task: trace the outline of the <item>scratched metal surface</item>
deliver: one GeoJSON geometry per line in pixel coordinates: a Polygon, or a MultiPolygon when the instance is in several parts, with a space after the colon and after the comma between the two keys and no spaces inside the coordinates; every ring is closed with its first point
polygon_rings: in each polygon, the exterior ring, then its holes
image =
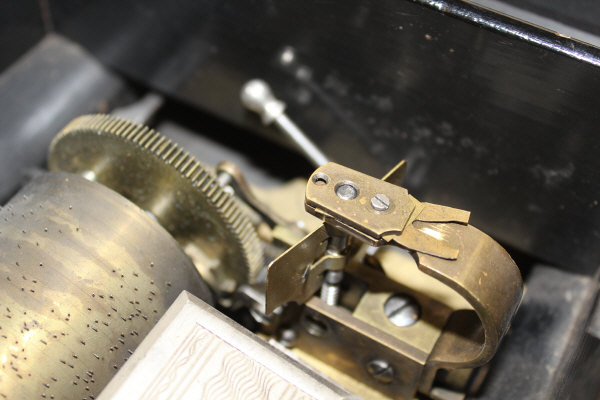
{"type": "Polygon", "coordinates": [[[266,1],[231,2],[178,0],[169,2],[127,0],[111,2],[90,1],[79,7],[74,0],[50,3],[56,29],[83,44],[105,63],[188,104],[275,139],[276,134],[259,126],[258,118],[243,111],[238,100],[239,87],[248,79],[259,76],[269,81],[277,94],[288,103],[289,113],[328,154],[337,161],[378,176],[402,157],[409,160],[406,186],[421,199],[473,210],[473,223],[500,240],[537,257],[591,275],[600,263],[600,213],[599,160],[600,138],[595,132],[600,121],[598,106],[600,53],[598,49],[456,0],[291,2],[277,3],[266,1]],[[293,48],[292,57],[281,57],[286,46],[293,48]]]}
{"type": "Polygon", "coordinates": [[[75,175],[60,173],[39,176],[15,196],[6,207],[0,209],[0,399],[94,399],[126,360],[182,290],[189,290],[211,302],[211,294],[191,262],[175,241],[162,227],[135,205],[111,190],[75,175]]]}

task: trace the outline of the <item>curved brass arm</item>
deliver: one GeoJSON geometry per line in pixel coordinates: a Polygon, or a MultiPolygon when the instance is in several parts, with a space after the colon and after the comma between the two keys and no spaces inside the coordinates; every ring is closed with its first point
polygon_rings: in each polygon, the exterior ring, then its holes
{"type": "Polygon", "coordinates": [[[471,304],[474,310],[461,310],[453,314],[431,354],[428,363],[431,368],[466,368],[484,364],[493,356],[517,309],[522,295],[522,279],[518,268],[505,250],[489,236],[468,224],[469,213],[465,211],[418,201],[403,188],[334,163],[328,163],[316,170],[307,184],[305,204],[307,211],[323,219],[325,226],[312,233],[269,265],[267,287],[267,303],[271,309],[286,301],[305,302],[318,289],[323,272],[324,247],[328,237],[325,227],[337,229],[376,246],[393,245],[409,250],[417,259],[420,270],[439,280],[457,292],[471,304]]]}
{"type": "Polygon", "coordinates": [[[477,314],[478,318],[470,318],[474,315],[462,312],[450,320],[428,361],[431,366],[447,368],[462,368],[479,366],[486,363],[494,355],[501,339],[507,331],[511,320],[519,305],[522,294],[522,279],[518,268],[505,250],[496,242],[487,235],[472,226],[453,223],[447,224],[436,224],[428,223],[423,225],[430,229],[443,232],[452,246],[458,249],[459,255],[456,260],[447,260],[417,252],[417,262],[421,271],[441,281],[456,291],[470,303],[477,314]],[[475,333],[470,335],[466,332],[475,333]]]}

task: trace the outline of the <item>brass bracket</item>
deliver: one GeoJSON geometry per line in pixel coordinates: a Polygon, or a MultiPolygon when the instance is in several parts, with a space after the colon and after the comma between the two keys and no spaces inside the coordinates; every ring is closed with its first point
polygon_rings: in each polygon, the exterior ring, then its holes
{"type": "Polygon", "coordinates": [[[315,170],[307,185],[305,204],[308,212],[322,219],[326,224],[309,234],[268,266],[266,300],[267,312],[288,301],[294,301],[301,304],[307,301],[320,287],[326,266],[321,260],[326,254],[327,244],[331,237],[327,232],[333,227],[374,246],[393,245],[406,249],[414,255],[421,271],[439,280],[463,296],[473,308],[478,318],[469,317],[467,313],[457,313],[449,322],[428,360],[428,366],[432,368],[466,368],[484,364],[493,356],[520,302],[522,294],[522,281],[519,270],[506,251],[490,237],[468,224],[470,213],[462,210],[418,201],[403,188],[387,181],[399,182],[398,177],[403,175],[404,164],[400,163],[382,180],[367,175],[335,163],[328,163],[315,170]]]}

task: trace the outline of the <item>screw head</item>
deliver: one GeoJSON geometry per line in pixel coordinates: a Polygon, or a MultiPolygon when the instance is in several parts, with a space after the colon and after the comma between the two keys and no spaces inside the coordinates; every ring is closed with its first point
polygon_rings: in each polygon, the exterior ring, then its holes
{"type": "Polygon", "coordinates": [[[392,382],[394,377],[394,369],[387,360],[381,358],[377,358],[368,362],[366,366],[367,372],[378,382],[384,384],[388,384],[392,382]]]}
{"type": "Polygon", "coordinates": [[[297,338],[297,333],[294,329],[290,328],[286,328],[281,330],[280,335],[280,343],[289,348],[294,346],[296,342],[297,338]]]}
{"type": "Polygon", "coordinates": [[[355,183],[349,181],[345,181],[340,183],[336,185],[335,190],[337,196],[344,200],[352,200],[358,196],[359,190],[355,183]]]}
{"type": "Polygon", "coordinates": [[[371,204],[373,208],[377,211],[385,211],[389,209],[390,205],[390,201],[389,197],[384,194],[377,194],[371,198],[371,204]]]}
{"type": "Polygon", "coordinates": [[[317,337],[323,337],[327,335],[329,331],[328,325],[317,317],[313,315],[309,314],[305,314],[301,319],[301,323],[305,331],[311,335],[317,337]]]}
{"type": "Polygon", "coordinates": [[[420,317],[420,312],[421,312],[419,304],[410,296],[402,294],[394,294],[384,303],[384,312],[390,322],[399,327],[406,327],[412,325],[418,321],[420,317]]]}

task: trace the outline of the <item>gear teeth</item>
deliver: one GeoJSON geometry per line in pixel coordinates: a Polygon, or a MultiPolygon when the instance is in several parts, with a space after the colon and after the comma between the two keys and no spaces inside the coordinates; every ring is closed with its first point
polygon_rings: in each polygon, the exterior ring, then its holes
{"type": "MultiPolygon", "coordinates": [[[[69,136],[90,133],[112,137],[142,150],[150,156],[156,157],[175,170],[196,190],[204,195],[210,205],[230,233],[244,261],[247,280],[251,282],[263,265],[263,257],[261,245],[253,225],[236,198],[226,192],[217,184],[214,172],[186,152],[176,144],[167,139],[159,133],[147,127],[133,123],[111,115],[98,114],[81,116],[70,122],[57,136],[52,142],[50,153],[52,155],[59,142],[69,136]]],[[[236,265],[232,268],[240,268],[236,265]]]]}
{"type": "Polygon", "coordinates": [[[160,136],[157,132],[152,131],[151,130],[152,134],[149,139],[145,144],[144,142],[144,148],[148,150],[148,149],[152,148],[151,147],[160,136]]]}
{"type": "Polygon", "coordinates": [[[165,137],[161,136],[160,136],[156,142],[148,149],[150,152],[155,153],[160,146],[166,141],[165,137]]]}
{"type": "Polygon", "coordinates": [[[185,156],[185,162],[182,158],[182,164],[180,168],[180,170],[184,176],[187,176],[187,172],[188,168],[194,161],[195,160],[186,153],[185,156]]]}
{"type": "Polygon", "coordinates": [[[145,129],[144,133],[138,140],[139,147],[140,146],[146,147],[145,144],[153,135],[151,134],[153,133],[150,129],[146,128],[145,129]]]}

